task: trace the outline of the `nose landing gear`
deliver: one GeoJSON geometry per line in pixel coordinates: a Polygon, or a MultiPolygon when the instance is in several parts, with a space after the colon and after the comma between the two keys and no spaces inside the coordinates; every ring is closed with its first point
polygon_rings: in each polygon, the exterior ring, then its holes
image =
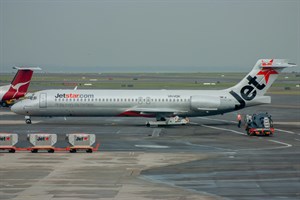
{"type": "Polygon", "coordinates": [[[26,124],[31,124],[32,123],[31,120],[30,116],[25,116],[25,120],[26,124]]]}

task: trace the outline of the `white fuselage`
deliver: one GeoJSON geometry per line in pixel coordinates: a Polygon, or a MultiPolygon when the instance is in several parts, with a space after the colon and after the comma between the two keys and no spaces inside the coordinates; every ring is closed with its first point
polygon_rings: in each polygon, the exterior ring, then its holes
{"type": "Polygon", "coordinates": [[[289,63],[284,59],[260,59],[249,73],[238,83],[234,86],[223,90],[45,90],[34,93],[32,97],[21,101],[12,106],[11,110],[16,113],[29,116],[127,116],[156,117],[158,120],[167,117],[175,116],[186,117],[214,115],[229,112],[251,106],[270,103],[272,98],[264,95],[278,76],[278,75],[284,68],[296,66],[295,64],[289,63]]]}
{"type": "MultiPolygon", "coordinates": [[[[233,111],[238,103],[226,90],[46,90],[37,92],[29,99],[23,100],[13,106],[12,110],[19,114],[33,116],[132,116],[153,117],[162,116],[167,117],[176,115],[181,116],[202,116],[220,114],[233,111]]],[[[257,105],[258,103],[253,102],[252,105],[257,105]]]]}

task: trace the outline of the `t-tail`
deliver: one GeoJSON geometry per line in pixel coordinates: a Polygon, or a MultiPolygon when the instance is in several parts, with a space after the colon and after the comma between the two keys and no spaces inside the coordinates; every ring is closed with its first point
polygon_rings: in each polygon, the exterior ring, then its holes
{"type": "Polygon", "coordinates": [[[257,62],[251,72],[247,74],[245,78],[236,85],[230,88],[226,89],[236,100],[238,104],[234,105],[236,110],[241,109],[247,106],[252,106],[261,104],[270,103],[272,99],[268,96],[263,96],[271,86],[278,76],[281,71],[285,68],[293,67],[297,65],[288,62],[286,59],[261,59],[257,61],[257,62]]]}
{"type": "Polygon", "coordinates": [[[36,67],[33,68],[33,67],[28,68],[28,67],[25,68],[13,67],[18,70],[14,78],[9,86],[8,90],[4,95],[1,100],[17,99],[24,96],[27,92],[33,74],[33,70],[40,70],[40,68],[36,67]]]}

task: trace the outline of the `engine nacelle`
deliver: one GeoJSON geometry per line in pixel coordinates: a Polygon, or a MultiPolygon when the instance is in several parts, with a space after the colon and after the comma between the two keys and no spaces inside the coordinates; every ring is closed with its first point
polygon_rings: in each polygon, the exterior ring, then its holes
{"type": "Polygon", "coordinates": [[[218,110],[218,108],[220,107],[221,101],[220,103],[220,98],[215,96],[208,96],[202,95],[198,95],[196,96],[191,96],[191,109],[194,110],[218,110]]]}

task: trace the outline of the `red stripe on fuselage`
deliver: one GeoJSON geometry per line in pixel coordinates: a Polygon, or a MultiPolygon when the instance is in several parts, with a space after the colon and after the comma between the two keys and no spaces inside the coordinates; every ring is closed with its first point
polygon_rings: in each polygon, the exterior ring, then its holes
{"type": "Polygon", "coordinates": [[[134,111],[126,111],[118,115],[118,116],[122,117],[123,115],[124,117],[126,116],[129,117],[127,116],[134,117],[155,117],[155,115],[153,114],[141,114],[140,112],[134,111]]]}

